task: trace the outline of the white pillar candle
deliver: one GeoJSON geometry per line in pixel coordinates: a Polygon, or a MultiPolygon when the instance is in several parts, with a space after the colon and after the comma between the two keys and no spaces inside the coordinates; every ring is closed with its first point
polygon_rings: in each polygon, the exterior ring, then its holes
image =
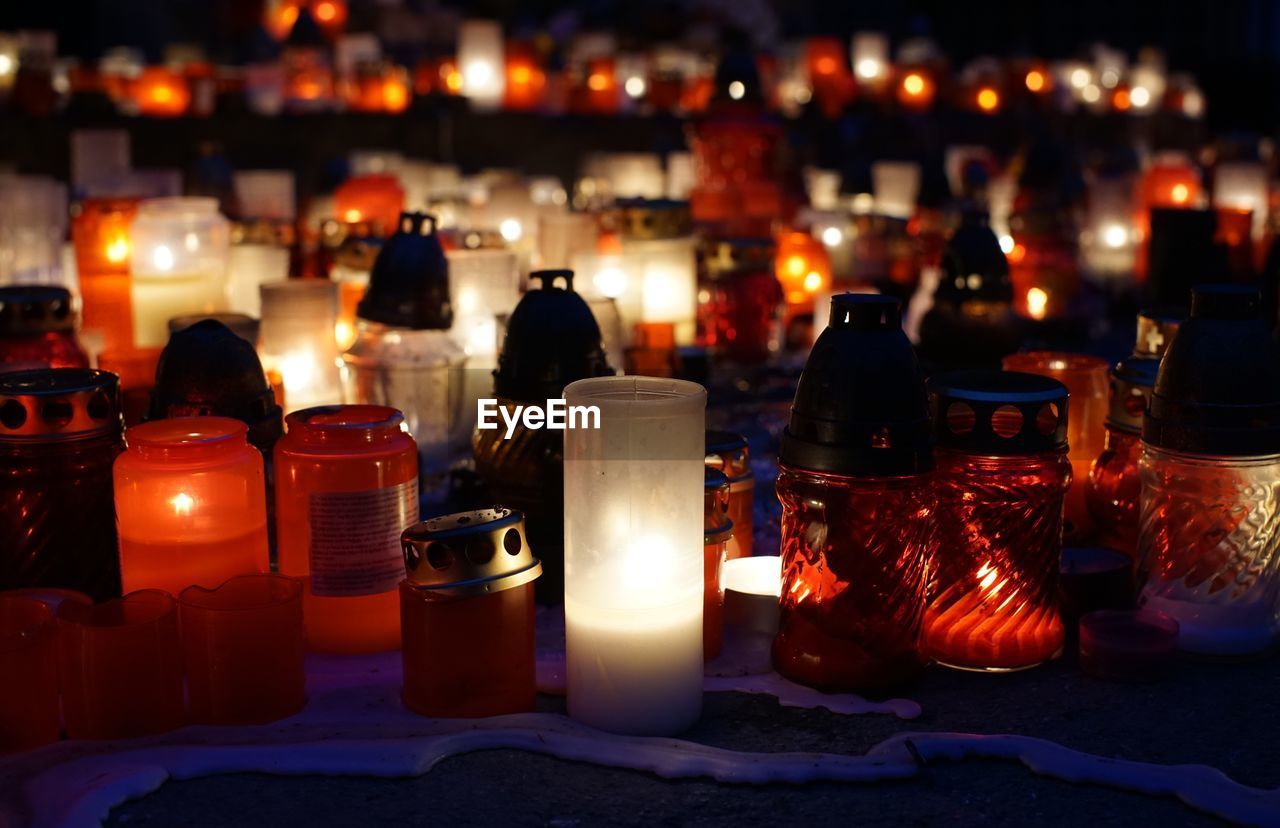
{"type": "Polygon", "coordinates": [[[889,75],[889,49],[888,38],[881,32],[858,32],[853,35],[851,49],[851,64],[858,80],[867,83],[883,82],[889,75]]]}
{"type": "Polygon", "coordinates": [[[919,164],[911,162],[878,161],[872,164],[871,170],[876,209],[878,214],[902,218],[909,218],[914,214],[921,180],[921,169],[919,164]]]}
{"type": "Polygon", "coordinates": [[[284,387],[285,403],[289,411],[342,402],[338,363],[338,350],[335,334],[338,300],[336,283],[320,279],[295,279],[261,286],[261,318],[259,352],[265,370],[278,372],[284,387]]]}
{"type": "Polygon", "coordinates": [[[216,198],[160,198],[142,202],[131,228],[131,287],[135,344],[139,347],[162,347],[168,339],[168,320],[175,317],[227,310],[226,278],[229,250],[229,224],[218,211],[216,198]]]}
{"type": "Polygon", "coordinates": [[[230,248],[227,289],[229,310],[256,318],[261,315],[260,287],[266,284],[272,284],[285,281],[289,273],[289,250],[283,246],[253,243],[234,245],[230,248]]]}
{"type": "Polygon", "coordinates": [[[564,435],[567,674],[568,711],[573,719],[609,732],[646,735],[674,734],[689,728],[700,716],[702,695],[703,504],[705,389],[691,382],[641,377],[613,377],[577,381],[564,389],[568,406],[595,406],[599,411],[599,428],[570,428],[564,435]]]}
{"type": "Polygon", "coordinates": [[[482,110],[495,110],[501,106],[505,90],[505,56],[503,32],[499,22],[487,20],[468,20],[460,24],[458,36],[458,65],[462,80],[462,94],[469,99],[473,107],[482,110]]]}
{"type": "Polygon", "coordinates": [[[1224,162],[1216,166],[1213,173],[1213,202],[1215,207],[1231,209],[1252,211],[1252,232],[1255,239],[1265,232],[1268,210],[1268,180],[1265,166],[1259,162],[1224,162]]]}

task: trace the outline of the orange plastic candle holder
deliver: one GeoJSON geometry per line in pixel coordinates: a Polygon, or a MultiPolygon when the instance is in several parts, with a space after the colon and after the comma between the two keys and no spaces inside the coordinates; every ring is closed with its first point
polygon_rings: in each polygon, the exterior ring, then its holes
{"type": "Polygon", "coordinates": [[[523,513],[505,509],[490,509],[446,516],[418,524],[405,531],[402,540],[407,577],[400,585],[403,638],[403,701],[410,710],[431,717],[480,717],[532,711],[536,698],[534,581],[541,573],[541,563],[534,558],[524,534],[523,513]]]}
{"type": "Polygon", "coordinates": [[[349,178],[335,190],[335,205],[338,219],[349,224],[364,221],[371,222],[380,237],[390,236],[398,226],[400,215],[405,205],[405,193],[395,176],[384,174],[369,174],[349,178]]]}
{"type": "Polygon", "coordinates": [[[722,577],[729,543],[735,528],[729,517],[730,499],[730,483],[724,473],[708,467],[704,473],[704,594],[703,617],[703,656],[705,661],[710,661],[719,655],[723,646],[724,602],[725,594],[722,577]]]}
{"type": "Polygon", "coordinates": [[[305,684],[303,622],[300,582],[278,574],[237,575],[215,589],[192,586],[181,592],[180,611],[191,721],[210,724],[259,724],[277,720],[298,712],[305,703],[305,684]]]}
{"type": "Polygon", "coordinates": [[[263,456],[246,441],[247,425],[237,420],[219,417],[183,417],[149,422],[126,430],[127,450],[116,460],[113,472],[124,592],[142,589],[162,589],[176,595],[190,585],[213,587],[236,575],[267,571],[269,567],[266,516],[263,456]]]}
{"type": "Polygon", "coordinates": [[[56,628],[53,614],[48,606],[37,598],[0,592],[0,672],[5,678],[0,684],[0,754],[32,748],[58,740],[59,732],[59,712],[56,649],[56,628]]]}
{"type": "Polygon", "coordinates": [[[83,329],[100,331],[104,338],[103,349],[116,351],[133,347],[130,259],[131,246],[129,229],[137,210],[139,200],[134,198],[91,198],[82,202],[72,225],[72,238],[82,300],[81,320],[83,329]]]}
{"type": "Polygon", "coordinates": [[[89,605],[65,600],[59,607],[59,667],[62,679],[64,715],[67,733],[71,739],[103,739],[128,738],[166,732],[185,723],[182,656],[176,599],[160,590],[142,590],[103,604],[89,605]]]}
{"type": "Polygon", "coordinates": [[[275,447],[277,541],[280,573],[304,580],[303,606],[309,646],[316,651],[346,653],[393,650],[400,644],[400,617],[397,586],[403,574],[399,534],[418,519],[418,456],[415,442],[403,428],[404,416],[394,408],[367,404],[311,408],[291,413],[286,419],[288,431],[275,447]]]}

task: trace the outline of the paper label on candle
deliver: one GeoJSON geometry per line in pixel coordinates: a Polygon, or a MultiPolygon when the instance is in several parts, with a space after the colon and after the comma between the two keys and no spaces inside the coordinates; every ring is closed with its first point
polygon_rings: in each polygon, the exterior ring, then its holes
{"type": "Polygon", "coordinates": [[[395,589],[405,573],[399,538],[403,529],[416,522],[418,514],[418,487],[416,479],[398,485],[374,490],[343,492],[314,492],[309,500],[311,590],[314,595],[332,597],[370,595],[395,589]]]}

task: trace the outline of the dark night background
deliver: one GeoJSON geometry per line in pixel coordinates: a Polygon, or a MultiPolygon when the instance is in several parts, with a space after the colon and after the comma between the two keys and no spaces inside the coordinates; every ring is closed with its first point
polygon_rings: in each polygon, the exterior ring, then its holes
{"type": "MultiPolygon", "coordinates": [[[[1197,74],[1208,99],[1211,128],[1270,130],[1280,111],[1280,0],[1170,0],[1166,2],[1127,2],[1111,0],[957,2],[953,0],[909,0],[873,3],[850,0],[760,0],[773,6],[783,38],[817,33],[844,35],[863,28],[887,31],[895,45],[910,35],[931,35],[956,66],[984,53],[1002,56],[1024,52],[1051,59],[1069,56],[1092,42],[1104,41],[1133,55],[1144,45],[1163,47],[1171,70],[1197,74]]],[[[0,30],[46,28],[58,31],[60,54],[92,59],[114,45],[139,46],[150,60],[159,60],[167,42],[203,42],[214,57],[234,60],[250,40],[248,35],[261,17],[262,0],[4,0],[0,5],[0,30]]],[[[572,3],[537,0],[474,0],[450,4],[471,17],[501,18],[512,33],[541,26],[554,15],[575,15],[583,28],[609,29],[640,43],[675,38],[694,20],[735,15],[732,2],[672,2],[668,0],[588,0],[572,3]]],[[[352,0],[349,31],[361,30],[362,9],[376,4],[352,0]]]]}

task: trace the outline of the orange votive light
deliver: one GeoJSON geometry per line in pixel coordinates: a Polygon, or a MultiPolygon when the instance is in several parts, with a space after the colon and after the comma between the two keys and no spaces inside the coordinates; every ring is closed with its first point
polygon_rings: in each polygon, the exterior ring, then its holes
{"type": "Polygon", "coordinates": [[[132,87],[132,97],[141,114],[151,117],[178,117],[185,113],[191,101],[191,93],[186,79],[181,73],[162,66],[152,66],[144,69],[134,81],[132,87]]]}
{"type": "Polygon", "coordinates": [[[793,231],[784,234],[778,239],[775,273],[784,290],[785,301],[788,306],[800,306],[807,310],[812,308],[814,295],[830,286],[831,280],[831,266],[827,251],[820,241],[807,232],[793,231]]]}
{"type": "Polygon", "coordinates": [[[532,711],[536,698],[534,581],[541,573],[541,563],[534,557],[525,536],[523,513],[506,509],[488,509],[446,516],[418,524],[404,531],[402,542],[407,577],[400,585],[403,643],[403,701],[410,710],[431,717],[480,717],[532,711]]]}
{"type": "Polygon", "coordinates": [[[1036,374],[1057,380],[1068,388],[1071,415],[1067,423],[1068,457],[1072,466],[1072,482],[1065,503],[1065,535],[1070,542],[1077,543],[1092,535],[1095,523],[1087,507],[1086,494],[1091,466],[1105,448],[1106,430],[1105,426],[1109,405],[1109,363],[1100,357],[1064,352],[1032,351],[1006,356],[1003,361],[1004,370],[1036,374]]]}
{"type": "Polygon", "coordinates": [[[128,738],[164,732],[184,724],[183,674],[177,602],[163,591],[147,589],[96,606],[65,600],[58,609],[60,671],[63,688],[63,706],[67,735],[73,739],[103,739],[128,738]]]}
{"type": "Polygon", "coordinates": [[[176,595],[191,584],[213,588],[236,575],[269,571],[264,468],[261,453],[247,442],[247,426],[240,421],[221,417],[185,417],[152,421],[126,430],[127,449],[114,463],[114,481],[123,588],[125,592],[142,589],[161,589],[176,595]]]}
{"type": "Polygon", "coordinates": [[[541,101],[546,87],[546,73],[539,64],[536,51],[530,44],[515,42],[507,43],[506,56],[506,80],[503,105],[508,109],[525,110],[536,108],[541,101]]]}
{"type": "Polygon", "coordinates": [[[192,722],[212,724],[258,724],[274,721],[299,712],[305,702],[303,619],[301,599],[302,585],[298,580],[272,574],[235,576],[214,590],[193,586],[183,591],[180,597],[180,616],[192,722]]]}
{"type": "Polygon", "coordinates": [[[117,375],[120,380],[122,413],[126,427],[141,423],[149,408],[151,391],[154,387],[161,348],[140,348],[124,347],[117,349],[108,349],[101,352],[97,360],[98,368],[117,375]]]}
{"type": "Polygon", "coordinates": [[[5,678],[0,684],[0,754],[32,748],[58,740],[59,732],[59,710],[56,653],[56,628],[53,614],[48,606],[36,598],[4,593],[0,595],[0,672],[5,678]]]}
{"type": "Polygon", "coordinates": [[[383,237],[389,236],[395,231],[404,206],[405,194],[395,175],[379,174],[367,174],[349,178],[335,190],[335,203],[338,219],[345,223],[371,222],[377,234],[383,237]]]}
{"type": "Polygon", "coordinates": [[[399,534],[418,519],[418,455],[414,440],[404,429],[404,416],[394,408],[367,404],[309,408],[291,413],[286,419],[288,432],[275,447],[277,541],[280,573],[304,580],[303,605],[308,644],[315,651],[342,653],[394,650],[400,644],[400,612],[396,588],[404,573],[399,534]]]}
{"type": "Polygon", "coordinates": [[[904,72],[897,86],[897,97],[900,104],[906,109],[919,111],[927,109],[932,103],[936,94],[936,87],[929,73],[918,69],[911,69],[904,72]]]}
{"type": "Polygon", "coordinates": [[[703,656],[705,661],[710,661],[719,655],[723,644],[724,589],[722,575],[729,543],[734,533],[734,526],[729,517],[730,483],[724,473],[708,467],[704,472],[704,594],[703,617],[703,656]]]}
{"type": "Polygon", "coordinates": [[[742,436],[729,431],[708,430],[706,434],[706,464],[726,475],[730,486],[728,514],[732,522],[733,536],[729,542],[727,552],[728,559],[753,556],[753,531],[754,479],[750,464],[750,453],[747,440],[742,436]]]}
{"type": "Polygon", "coordinates": [[[129,229],[137,210],[138,200],[131,198],[103,198],[84,200],[72,224],[72,236],[82,301],[81,321],[83,329],[102,331],[104,348],[111,351],[133,347],[131,290],[130,283],[130,240],[129,229]]]}

